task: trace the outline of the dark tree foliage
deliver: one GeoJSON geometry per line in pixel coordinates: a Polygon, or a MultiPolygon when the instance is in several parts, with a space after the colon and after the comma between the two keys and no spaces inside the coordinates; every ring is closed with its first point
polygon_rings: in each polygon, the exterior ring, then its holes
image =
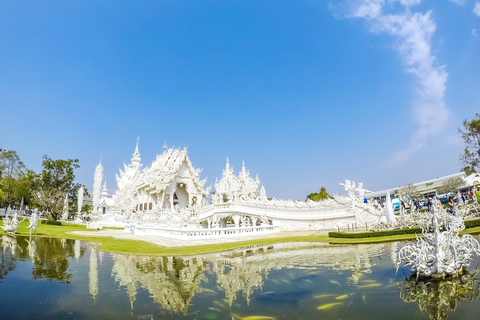
{"type": "Polygon", "coordinates": [[[321,187],[319,193],[311,193],[307,195],[307,199],[309,199],[313,201],[319,201],[333,198],[326,192],[326,191],[325,187],[321,187]]]}
{"type": "Polygon", "coordinates": [[[71,198],[73,196],[74,188],[74,181],[75,177],[74,173],[74,169],[79,168],[78,159],[58,160],[54,160],[44,155],[43,166],[43,170],[40,176],[39,190],[40,190],[37,196],[37,203],[49,220],[58,220],[62,214],[65,198],[68,193],[71,198]]]}
{"type": "Polygon", "coordinates": [[[6,151],[0,151],[0,200],[2,206],[12,205],[21,200],[17,199],[15,195],[16,191],[18,195],[18,190],[20,186],[17,184],[18,180],[25,176],[26,169],[24,163],[20,159],[16,151],[10,150],[6,151]]]}

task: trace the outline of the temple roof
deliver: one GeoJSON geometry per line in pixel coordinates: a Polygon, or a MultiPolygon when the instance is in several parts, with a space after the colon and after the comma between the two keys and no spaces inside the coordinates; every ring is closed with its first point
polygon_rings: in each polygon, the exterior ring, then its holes
{"type": "Polygon", "coordinates": [[[173,183],[174,179],[178,176],[187,178],[191,177],[197,189],[202,189],[206,180],[200,181],[198,177],[202,169],[195,169],[189,159],[188,156],[187,148],[179,149],[170,148],[166,150],[161,154],[156,157],[151,166],[144,169],[137,185],[140,188],[145,187],[152,190],[155,189],[157,193],[163,191],[173,183]]]}

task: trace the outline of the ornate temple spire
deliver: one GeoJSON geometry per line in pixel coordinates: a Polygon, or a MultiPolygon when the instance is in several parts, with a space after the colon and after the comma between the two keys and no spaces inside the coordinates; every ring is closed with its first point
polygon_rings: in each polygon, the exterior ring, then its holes
{"type": "Polygon", "coordinates": [[[132,156],[132,157],[131,161],[132,165],[137,166],[140,164],[140,160],[141,160],[138,146],[139,144],[139,137],[137,137],[137,141],[135,150],[132,156]]]}
{"type": "Polygon", "coordinates": [[[164,153],[165,153],[168,148],[166,141],[165,140],[163,147],[164,153]]]}
{"type": "Polygon", "coordinates": [[[100,197],[100,198],[104,198],[108,197],[108,192],[107,188],[106,181],[105,179],[102,190],[100,197]]]}
{"type": "Polygon", "coordinates": [[[228,155],[226,161],[226,166],[224,172],[224,176],[226,173],[230,173],[233,174],[233,168],[230,167],[228,155]]]}

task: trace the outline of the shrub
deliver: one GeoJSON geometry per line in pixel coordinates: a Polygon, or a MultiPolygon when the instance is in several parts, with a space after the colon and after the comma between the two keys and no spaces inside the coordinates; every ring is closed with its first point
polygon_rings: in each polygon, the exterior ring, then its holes
{"type": "Polygon", "coordinates": [[[395,235],[412,234],[422,234],[422,228],[412,228],[410,229],[401,229],[391,230],[379,231],[375,231],[356,233],[333,232],[329,232],[329,237],[336,238],[359,238],[378,237],[395,235]]]}
{"type": "Polygon", "coordinates": [[[52,225],[57,225],[61,226],[62,225],[61,221],[47,220],[41,220],[41,224],[52,225]]]}

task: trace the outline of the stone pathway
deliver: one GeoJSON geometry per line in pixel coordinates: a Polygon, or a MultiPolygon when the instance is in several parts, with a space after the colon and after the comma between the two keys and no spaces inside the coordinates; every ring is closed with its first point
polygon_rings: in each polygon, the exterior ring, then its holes
{"type": "Polygon", "coordinates": [[[158,236],[140,236],[126,233],[122,230],[114,229],[101,229],[103,230],[81,231],[74,231],[69,233],[76,235],[92,237],[112,237],[116,239],[134,240],[143,241],[169,248],[206,245],[224,243],[240,242],[244,241],[260,239],[277,238],[299,236],[307,236],[328,235],[328,231],[315,231],[293,232],[281,232],[269,234],[264,234],[252,236],[246,236],[230,238],[195,240],[184,240],[174,239],[158,236]]]}

